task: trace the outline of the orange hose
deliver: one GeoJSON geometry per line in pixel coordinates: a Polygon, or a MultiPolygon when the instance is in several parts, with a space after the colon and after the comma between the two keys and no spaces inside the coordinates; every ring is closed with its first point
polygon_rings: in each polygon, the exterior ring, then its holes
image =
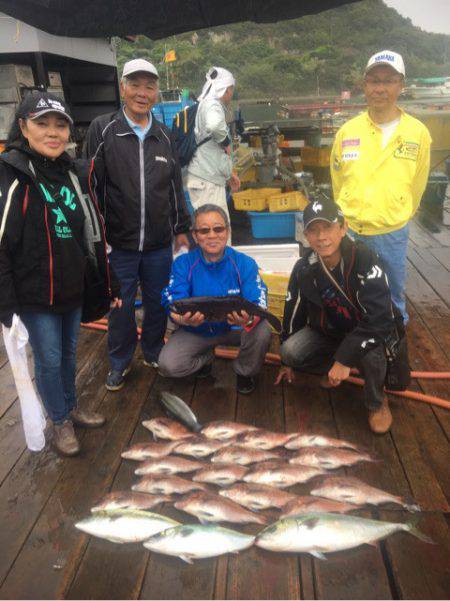
{"type": "MultiPolygon", "coordinates": [[[[394,391],[386,390],[386,392],[393,395],[398,396],[409,398],[437,405],[446,409],[450,409],[450,402],[440,398],[425,394],[411,391],[408,390],[404,391],[394,391]]],[[[346,379],[349,382],[355,384],[359,386],[364,386],[364,380],[360,378],[350,377],[346,379]]]]}
{"type": "MultiPolygon", "coordinates": [[[[442,398],[411,391],[392,391],[386,390],[387,393],[397,396],[417,400],[442,407],[446,409],[450,409],[450,402],[442,398]]],[[[423,379],[450,379],[450,372],[434,372],[412,371],[411,377],[423,379]]],[[[215,348],[215,356],[226,359],[235,359],[239,353],[238,349],[233,349],[215,348]]],[[[96,322],[81,324],[83,327],[96,330],[107,331],[107,319],[101,319],[96,322]]],[[[279,354],[271,353],[266,353],[265,360],[265,364],[281,365],[281,359],[279,354]]],[[[360,386],[364,386],[364,379],[351,376],[346,381],[360,386]]],[[[355,374],[359,373],[357,369],[352,369],[350,373],[355,374]]],[[[140,338],[142,330],[138,326],[137,331],[140,338]]],[[[167,337],[164,341],[167,342],[167,337]]]]}

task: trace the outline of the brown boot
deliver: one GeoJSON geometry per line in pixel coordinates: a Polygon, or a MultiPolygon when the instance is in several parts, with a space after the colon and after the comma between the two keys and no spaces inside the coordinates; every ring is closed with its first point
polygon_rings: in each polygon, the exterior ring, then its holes
{"type": "Polygon", "coordinates": [[[387,397],[385,396],[383,400],[382,406],[378,409],[373,411],[369,411],[369,425],[372,431],[377,434],[384,434],[389,431],[392,424],[392,415],[389,406],[387,397]]]}
{"type": "Polygon", "coordinates": [[[70,414],[72,422],[77,426],[87,428],[96,428],[100,427],[104,425],[106,421],[105,417],[99,413],[87,411],[79,408],[75,408],[70,414]]]}
{"type": "Polygon", "coordinates": [[[66,456],[72,456],[77,455],[80,451],[80,446],[75,434],[71,420],[65,420],[61,425],[54,424],[53,444],[59,454],[66,456]]]}

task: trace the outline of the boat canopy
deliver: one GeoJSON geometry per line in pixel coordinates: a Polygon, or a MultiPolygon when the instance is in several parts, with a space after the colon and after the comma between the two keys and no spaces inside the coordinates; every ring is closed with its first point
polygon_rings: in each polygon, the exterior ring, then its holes
{"type": "Polygon", "coordinates": [[[250,21],[261,23],[275,22],[280,20],[291,19],[337,7],[358,0],[226,0],[140,0],[40,0],[0,0],[0,10],[8,15],[54,35],[85,37],[127,36],[139,34],[143,34],[153,39],[159,39],[185,32],[237,22],[250,21]]]}

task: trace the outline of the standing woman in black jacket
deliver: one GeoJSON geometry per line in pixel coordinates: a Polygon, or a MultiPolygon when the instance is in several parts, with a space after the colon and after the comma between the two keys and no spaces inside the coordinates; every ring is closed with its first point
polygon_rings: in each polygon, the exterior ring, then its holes
{"type": "MultiPolygon", "coordinates": [[[[71,132],[72,119],[64,102],[60,98],[40,92],[27,96],[19,107],[8,139],[6,151],[0,158],[0,321],[7,327],[11,326],[13,315],[17,313],[27,329],[34,357],[36,385],[48,415],[54,426],[53,442],[58,452],[64,455],[76,455],[80,448],[73,426],[98,427],[105,423],[104,416],[77,408],[75,382],[77,341],[83,309],[86,315],[86,280],[96,280],[96,294],[113,300],[113,306],[121,306],[116,293],[112,291],[103,226],[94,198],[89,191],[88,165],[73,161],[65,151],[71,132]]],[[[92,299],[92,285],[89,289],[92,299]]]]}

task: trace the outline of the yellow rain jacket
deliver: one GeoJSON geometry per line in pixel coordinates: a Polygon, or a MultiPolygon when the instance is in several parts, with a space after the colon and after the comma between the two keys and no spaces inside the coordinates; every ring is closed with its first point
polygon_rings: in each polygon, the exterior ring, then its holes
{"type": "Polygon", "coordinates": [[[382,130],[372,121],[367,112],[361,114],[344,124],[338,132],[332,150],[330,164],[334,196],[348,220],[351,229],[362,235],[374,235],[388,233],[399,229],[408,223],[418,208],[427,183],[430,161],[430,151],[431,137],[425,125],[411,116],[401,111],[400,121],[386,147],[382,150],[382,130]]]}

